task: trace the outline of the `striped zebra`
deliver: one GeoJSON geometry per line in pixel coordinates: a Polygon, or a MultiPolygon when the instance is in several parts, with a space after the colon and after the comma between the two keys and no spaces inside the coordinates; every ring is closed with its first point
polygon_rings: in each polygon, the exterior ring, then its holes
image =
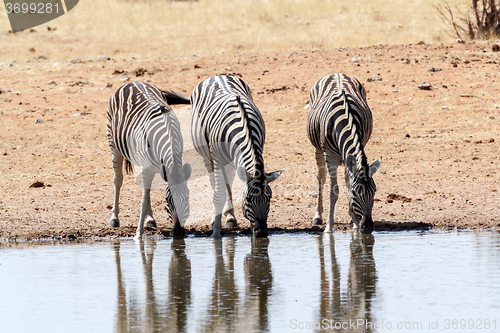
{"type": "Polygon", "coordinates": [[[321,79],[311,88],[310,97],[310,110],[307,120],[307,133],[310,141],[315,149],[315,154],[318,171],[317,177],[319,185],[317,205],[313,223],[322,225],[323,202],[322,204],[323,188],[326,178],[325,159],[331,182],[330,195],[330,209],[325,232],[331,232],[334,221],[334,207],[338,198],[337,169],[340,164],[345,163],[345,178],[349,200],[349,212],[355,227],[363,233],[371,233],[374,227],[372,217],[372,209],[376,188],[372,176],[379,169],[381,158],[368,167],[364,148],[370,137],[372,130],[372,115],[366,100],[366,91],[358,80],[343,74],[334,74],[321,79]]]}
{"type": "Polygon", "coordinates": [[[188,163],[182,164],[183,141],[178,120],[168,104],[190,104],[189,97],[172,92],[165,92],[152,85],[144,83],[132,82],[122,86],[111,97],[107,110],[107,136],[112,155],[112,160],[114,171],[114,183],[115,189],[114,204],[110,221],[110,227],[119,227],[119,199],[120,191],[123,181],[123,164],[124,158],[127,172],[132,171],[132,164],[140,166],[143,191],[141,204],[140,219],[135,238],[141,238],[145,222],[147,227],[156,227],[156,222],[152,213],[150,197],[151,184],[155,174],[160,173],[163,179],[167,184],[165,195],[167,211],[173,222],[172,236],[177,239],[184,236],[183,226],[189,215],[189,192],[187,186],[187,181],[191,173],[191,167],[188,163]]]}
{"type": "Polygon", "coordinates": [[[245,184],[243,193],[242,208],[244,217],[250,221],[253,233],[256,237],[266,237],[268,233],[267,226],[267,221],[272,193],[269,183],[277,179],[283,170],[269,173],[265,173],[264,162],[262,154],[265,140],[265,126],[262,116],[253,101],[250,89],[246,83],[238,78],[230,76],[216,76],[205,80],[195,88],[191,97],[192,110],[191,117],[191,135],[194,146],[203,159],[205,167],[209,173],[211,184],[214,192],[213,197],[214,210],[211,223],[214,238],[220,237],[222,227],[221,223],[222,213],[226,213],[226,227],[236,227],[237,223],[232,204],[232,193],[230,187],[234,179],[235,169],[238,176],[245,184]]]}

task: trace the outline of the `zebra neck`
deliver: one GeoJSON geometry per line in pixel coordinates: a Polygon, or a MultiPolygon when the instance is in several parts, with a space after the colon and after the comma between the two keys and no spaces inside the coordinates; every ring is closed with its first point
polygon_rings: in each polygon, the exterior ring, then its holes
{"type": "Polygon", "coordinates": [[[339,125],[341,120],[346,120],[342,123],[345,124],[340,130],[336,130],[337,135],[337,140],[343,160],[345,161],[349,154],[353,155],[356,159],[358,170],[361,170],[364,164],[366,164],[366,157],[361,142],[359,131],[354,120],[354,117],[350,109],[349,101],[344,91],[340,91],[339,94],[343,97],[344,106],[343,104],[344,113],[337,118],[337,125],[339,125]]]}
{"type": "Polygon", "coordinates": [[[165,139],[167,140],[165,146],[164,145],[165,150],[161,152],[162,156],[162,163],[166,166],[169,173],[172,174],[179,172],[182,166],[182,150],[183,144],[182,137],[180,134],[180,129],[177,125],[177,120],[174,114],[170,112],[166,113],[162,113],[163,120],[165,124],[166,134],[165,139]],[[171,119],[173,117],[176,119],[171,119]]]}
{"type": "Polygon", "coordinates": [[[244,166],[248,173],[249,173],[255,177],[264,177],[264,167],[261,149],[256,144],[251,132],[251,123],[240,96],[236,94],[236,99],[240,113],[242,125],[242,130],[245,136],[245,140],[243,145],[240,150],[241,156],[240,160],[238,164],[244,166]]]}

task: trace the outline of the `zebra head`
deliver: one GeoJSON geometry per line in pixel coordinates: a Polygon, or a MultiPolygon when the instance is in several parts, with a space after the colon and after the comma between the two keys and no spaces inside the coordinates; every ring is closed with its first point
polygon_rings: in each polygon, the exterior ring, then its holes
{"type": "Polygon", "coordinates": [[[275,171],[270,173],[260,172],[257,170],[254,175],[250,173],[243,167],[239,166],[237,170],[238,177],[246,184],[243,191],[242,208],[243,214],[250,222],[253,235],[257,237],[267,237],[268,233],[267,224],[267,220],[270,207],[270,202],[272,195],[272,191],[269,184],[277,179],[283,171],[275,171]]]}
{"type": "Polygon", "coordinates": [[[185,163],[180,170],[175,168],[169,172],[167,168],[163,163],[161,167],[161,178],[168,184],[165,191],[166,207],[167,211],[173,222],[172,234],[173,238],[184,238],[184,231],[183,227],[189,215],[189,190],[187,186],[187,181],[191,174],[191,167],[189,163],[185,163]]]}
{"type": "Polygon", "coordinates": [[[381,158],[368,167],[366,160],[362,165],[358,165],[356,157],[354,155],[348,154],[345,162],[346,168],[345,175],[349,199],[349,210],[352,220],[359,229],[361,233],[370,234],[374,228],[374,224],[372,218],[372,211],[376,187],[372,177],[375,172],[380,168],[381,158]]]}

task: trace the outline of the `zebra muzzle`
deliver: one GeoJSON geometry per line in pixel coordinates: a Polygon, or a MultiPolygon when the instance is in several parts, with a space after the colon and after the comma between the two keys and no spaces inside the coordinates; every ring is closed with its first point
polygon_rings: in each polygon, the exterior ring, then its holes
{"type": "Polygon", "coordinates": [[[371,216],[363,215],[360,222],[359,229],[362,234],[371,234],[374,229],[374,224],[372,219],[371,216]]]}
{"type": "Polygon", "coordinates": [[[266,224],[264,223],[263,223],[256,222],[252,224],[252,229],[254,237],[263,238],[268,236],[268,229],[266,224]]]}
{"type": "Polygon", "coordinates": [[[177,239],[181,239],[186,237],[186,231],[181,225],[179,220],[176,213],[175,215],[174,213],[173,220],[173,227],[171,231],[171,234],[172,238],[177,239]]]}

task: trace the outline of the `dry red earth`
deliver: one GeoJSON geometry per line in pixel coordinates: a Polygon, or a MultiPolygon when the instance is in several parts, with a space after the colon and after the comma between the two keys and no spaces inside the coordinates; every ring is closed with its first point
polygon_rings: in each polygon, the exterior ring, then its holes
{"type": "MultiPolygon", "coordinates": [[[[265,158],[267,170],[287,169],[272,186],[274,194],[269,221],[269,227],[297,230],[311,228],[316,198],[310,193],[317,190],[313,150],[305,134],[309,89],[321,77],[338,72],[346,73],[359,79],[366,87],[374,120],[374,130],[366,151],[370,162],[383,155],[382,167],[374,177],[378,189],[373,214],[377,230],[428,228],[495,228],[500,226],[499,188],[500,100],[500,55],[492,51],[492,44],[457,44],[429,45],[412,45],[250,54],[222,54],[215,56],[188,56],[147,60],[113,59],[85,59],[81,62],[54,64],[55,60],[39,58],[23,63],[1,64],[0,76],[0,239],[13,239],[48,237],[132,236],[139,218],[140,188],[134,184],[132,175],[126,177],[121,200],[121,229],[108,228],[113,198],[113,173],[106,137],[106,105],[111,94],[122,84],[126,75],[137,81],[148,80],[159,87],[189,94],[198,83],[211,76],[221,74],[240,75],[251,87],[255,102],[262,112],[267,128],[265,158]],[[430,90],[419,89],[420,84],[430,84],[430,90]],[[41,187],[29,187],[38,181],[41,187]]],[[[148,234],[166,233],[170,227],[164,207],[163,191],[157,190],[152,193],[153,209],[160,229],[148,230],[148,234]]],[[[341,192],[336,210],[336,229],[351,229],[347,211],[347,198],[343,178],[340,174],[341,192]]],[[[194,232],[207,230],[209,218],[188,222],[187,228],[194,232]]],[[[183,124],[189,117],[189,109],[176,109],[183,124]]],[[[210,188],[195,189],[209,200],[210,188]]],[[[242,228],[249,227],[236,205],[242,228]]]]}

